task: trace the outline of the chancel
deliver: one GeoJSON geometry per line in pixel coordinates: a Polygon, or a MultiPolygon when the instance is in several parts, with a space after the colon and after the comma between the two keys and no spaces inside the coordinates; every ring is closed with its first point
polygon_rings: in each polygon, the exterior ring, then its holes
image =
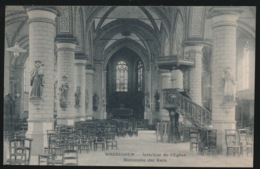
{"type": "Polygon", "coordinates": [[[253,165],[255,56],[256,7],[249,6],[54,6],[6,6],[5,10],[4,107],[4,165],[33,165],[138,166],[237,167],[253,165]],[[149,154],[157,154],[152,160],[149,154]],[[227,164],[226,156],[230,157],[227,164]],[[123,154],[129,154],[127,158],[123,154]],[[175,160],[177,155],[181,157],[175,160]]]}

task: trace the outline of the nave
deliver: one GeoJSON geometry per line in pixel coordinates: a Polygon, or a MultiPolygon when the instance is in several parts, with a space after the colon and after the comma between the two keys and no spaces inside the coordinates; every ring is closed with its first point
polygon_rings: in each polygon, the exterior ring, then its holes
{"type": "MultiPolygon", "coordinates": [[[[99,148],[95,151],[89,151],[88,154],[85,150],[78,154],[78,165],[81,166],[155,166],[194,167],[252,167],[253,161],[253,156],[251,155],[236,156],[216,155],[217,156],[209,155],[198,155],[198,151],[190,151],[190,142],[182,142],[175,144],[164,143],[156,141],[156,131],[152,130],[138,130],[138,136],[133,136],[131,137],[128,135],[124,137],[117,137],[118,147],[117,149],[114,148],[103,151],[99,148]],[[154,159],[154,162],[148,162],[148,159],[154,159]],[[164,154],[168,154],[168,157],[164,156],[164,154]],[[126,157],[128,161],[125,160],[126,157]]],[[[30,165],[38,165],[38,155],[32,155],[30,165]]],[[[5,150],[7,150],[7,142],[5,142],[5,150]]]]}
{"type": "Polygon", "coordinates": [[[126,162],[122,159],[126,158],[122,156],[105,156],[105,153],[100,150],[96,152],[87,154],[83,153],[79,155],[79,165],[92,166],[96,165],[105,166],[111,166],[112,163],[116,166],[153,166],[184,167],[234,167],[252,167],[253,161],[252,156],[248,156],[238,157],[221,155],[215,156],[198,156],[196,151],[191,152],[189,148],[191,143],[187,142],[175,144],[163,143],[156,142],[156,135],[155,131],[143,130],[145,131],[139,131],[138,137],[134,137],[118,138],[118,150],[108,150],[107,152],[133,153],[136,155],[128,158],[135,159],[146,159],[146,162],[126,162]],[[143,156],[143,153],[150,154],[161,154],[161,157],[153,157],[143,156]],[[169,154],[176,154],[171,157],[162,157],[164,153],[169,154]],[[148,162],[149,157],[151,159],[155,159],[155,162],[148,162]],[[157,159],[161,160],[162,162],[157,161],[157,159]],[[163,160],[165,158],[166,162],[163,160]],[[110,162],[113,161],[113,163],[110,162]]]}

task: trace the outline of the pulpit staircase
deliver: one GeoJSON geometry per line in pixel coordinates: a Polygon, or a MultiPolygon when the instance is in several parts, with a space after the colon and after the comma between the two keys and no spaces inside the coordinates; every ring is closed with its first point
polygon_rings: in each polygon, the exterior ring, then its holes
{"type": "Polygon", "coordinates": [[[204,129],[208,130],[210,129],[211,121],[211,112],[208,110],[197,104],[187,97],[184,96],[181,92],[176,89],[163,89],[162,92],[162,108],[171,111],[173,110],[177,112],[185,118],[187,119],[196,127],[203,130],[204,129]]]}

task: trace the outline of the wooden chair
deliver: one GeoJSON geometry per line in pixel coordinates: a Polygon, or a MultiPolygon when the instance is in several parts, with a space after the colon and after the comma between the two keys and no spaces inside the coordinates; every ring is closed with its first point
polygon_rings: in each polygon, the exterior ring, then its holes
{"type": "Polygon", "coordinates": [[[82,136],[77,139],[79,139],[79,143],[76,145],[78,145],[78,149],[81,154],[81,152],[82,150],[86,150],[84,151],[89,152],[91,148],[91,143],[87,137],[82,136]]]}
{"type": "Polygon", "coordinates": [[[227,152],[226,155],[228,156],[232,152],[234,156],[238,155],[239,157],[240,153],[240,150],[239,139],[237,130],[233,129],[229,129],[225,130],[225,139],[227,148],[227,152]]]}
{"type": "Polygon", "coordinates": [[[253,147],[252,140],[249,134],[249,130],[247,129],[238,129],[239,142],[240,146],[240,154],[243,155],[244,155],[244,152],[248,153],[247,154],[248,156],[249,152],[251,155],[253,151],[253,147]]]}
{"type": "Polygon", "coordinates": [[[213,129],[215,130],[211,129],[213,130],[207,130],[207,145],[206,147],[207,155],[216,155],[217,153],[217,130],[213,129]]]}
{"type": "Polygon", "coordinates": [[[10,140],[9,141],[9,154],[10,156],[8,160],[7,159],[7,164],[14,165],[29,165],[30,163],[31,149],[31,145],[32,139],[20,137],[21,138],[17,137],[19,138],[14,138],[10,140]],[[28,144],[27,142],[28,140],[28,144]]]}
{"type": "Polygon", "coordinates": [[[52,154],[49,153],[49,148],[47,147],[44,148],[44,153],[43,154],[39,154],[38,157],[38,165],[41,165],[43,163],[47,165],[48,159],[48,158],[52,158],[52,154]]]}
{"type": "Polygon", "coordinates": [[[197,129],[191,128],[190,129],[190,151],[193,151],[195,145],[195,150],[197,151],[198,150],[199,138],[199,133],[197,129]]]}
{"type": "Polygon", "coordinates": [[[106,142],[104,133],[102,133],[104,134],[101,133],[97,134],[97,135],[95,139],[94,146],[94,150],[95,152],[100,144],[101,146],[102,150],[105,150],[106,142]]]}
{"type": "Polygon", "coordinates": [[[117,150],[117,140],[115,138],[115,134],[113,133],[108,133],[106,137],[106,149],[109,149],[110,146],[113,150],[114,146],[117,150]]]}
{"type": "Polygon", "coordinates": [[[62,165],[67,166],[77,166],[78,164],[78,151],[76,150],[64,150],[62,160],[62,165]]]}
{"type": "Polygon", "coordinates": [[[50,147],[48,151],[49,157],[48,155],[47,161],[47,165],[53,165],[51,166],[62,165],[63,163],[63,157],[62,152],[63,152],[61,148],[59,147],[50,147]]]}

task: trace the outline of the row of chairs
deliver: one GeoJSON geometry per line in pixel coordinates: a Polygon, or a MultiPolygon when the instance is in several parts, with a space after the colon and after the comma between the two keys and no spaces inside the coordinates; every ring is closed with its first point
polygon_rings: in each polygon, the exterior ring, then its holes
{"type": "MultiPolygon", "coordinates": [[[[45,150],[45,153],[38,156],[38,163],[40,166],[43,162],[49,165],[66,165],[63,160],[64,158],[64,154],[69,152],[65,152],[68,150],[72,151],[73,150],[80,154],[84,149],[87,153],[91,150],[96,151],[99,147],[103,150],[111,148],[117,148],[117,142],[115,138],[115,133],[113,127],[108,128],[104,129],[103,126],[95,126],[93,131],[93,126],[89,125],[88,127],[84,129],[76,125],[76,127],[66,126],[56,126],[54,130],[47,131],[48,146],[45,150]],[[57,159],[58,156],[61,159],[57,159]]],[[[73,164],[77,166],[77,163],[73,164]]]]}
{"type": "Polygon", "coordinates": [[[130,137],[134,135],[137,136],[138,136],[138,134],[137,123],[133,121],[129,120],[118,119],[115,119],[111,120],[97,120],[81,122],[77,122],[75,125],[75,129],[78,130],[78,129],[82,130],[86,132],[86,130],[96,131],[97,130],[102,130],[105,132],[107,132],[113,129],[116,135],[116,136],[121,137],[130,136],[130,137]]]}
{"type": "Polygon", "coordinates": [[[252,156],[253,152],[253,131],[249,129],[245,128],[243,129],[231,129],[225,130],[225,138],[227,149],[226,155],[232,155],[237,156],[244,155],[244,153],[245,151],[247,155],[251,154],[252,156]]]}
{"type": "Polygon", "coordinates": [[[53,147],[45,148],[44,153],[45,154],[42,154],[38,155],[38,165],[40,165],[43,163],[47,164],[48,165],[54,165],[54,166],[58,165],[62,165],[67,166],[67,165],[72,166],[77,166],[78,164],[78,146],[74,144],[63,144],[65,145],[61,145],[58,147],[53,147]]]}
{"type": "MultiPolygon", "coordinates": [[[[246,129],[229,129],[225,130],[225,140],[227,149],[226,154],[226,156],[233,155],[233,156],[237,156],[244,155],[245,152],[247,156],[248,155],[251,154],[252,156],[253,150],[253,131],[249,129],[245,128],[246,129]]],[[[210,130],[200,130],[195,128],[191,128],[190,131],[190,151],[196,150],[200,154],[211,154],[216,155],[217,153],[217,130],[212,129],[210,130]]]]}

